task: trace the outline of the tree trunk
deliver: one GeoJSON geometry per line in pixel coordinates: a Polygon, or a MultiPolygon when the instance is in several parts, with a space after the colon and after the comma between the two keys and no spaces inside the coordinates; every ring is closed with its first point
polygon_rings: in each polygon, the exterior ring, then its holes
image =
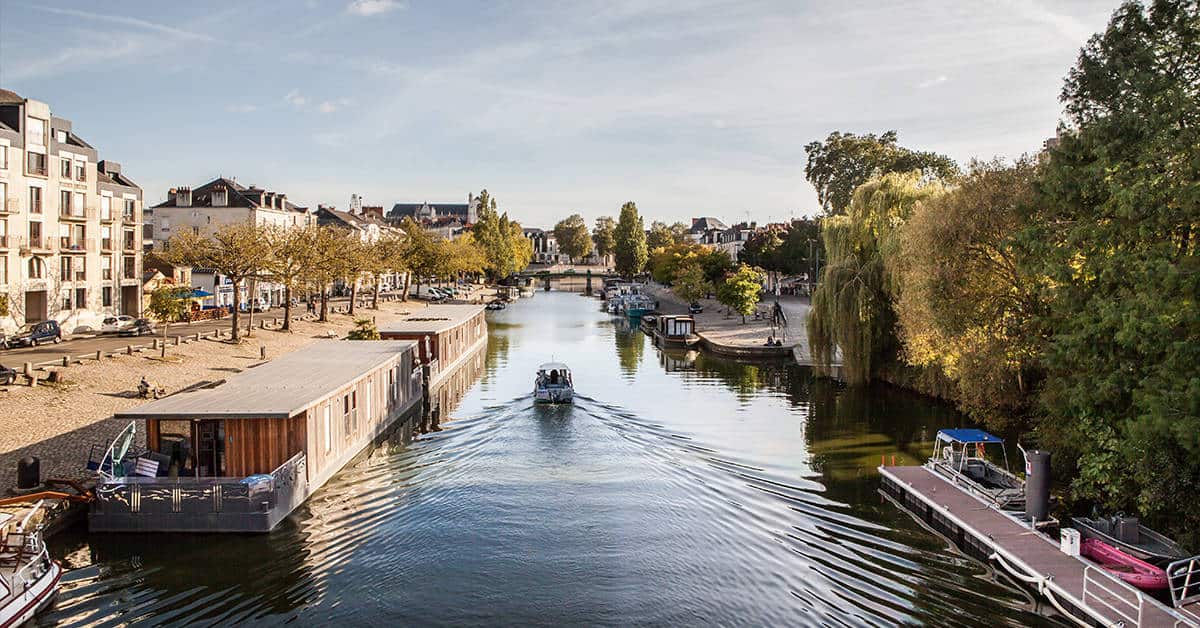
{"type": "Polygon", "coordinates": [[[232,312],[232,329],[231,338],[236,344],[240,339],[240,308],[241,298],[240,294],[241,278],[232,280],[233,295],[232,312]]]}
{"type": "Polygon", "coordinates": [[[356,302],[358,294],[357,290],[358,286],[358,279],[355,279],[350,282],[350,304],[348,309],[348,313],[352,318],[355,314],[356,302]]]}
{"type": "Polygon", "coordinates": [[[257,303],[257,277],[255,276],[251,278],[248,299],[249,297],[248,311],[248,323],[247,338],[253,335],[254,310],[257,303]]]}
{"type": "Polygon", "coordinates": [[[374,278],[374,289],[372,299],[372,309],[377,310],[379,309],[379,298],[381,290],[381,278],[379,274],[376,274],[374,278]]]}
{"type": "Polygon", "coordinates": [[[320,313],[319,320],[322,322],[328,322],[328,284],[321,284],[320,302],[321,300],[320,309],[320,313]]]}
{"type": "Polygon", "coordinates": [[[292,308],[291,289],[289,285],[284,285],[284,320],[282,329],[285,331],[290,331],[291,329],[290,325],[292,308]]]}
{"type": "Polygon", "coordinates": [[[411,286],[411,281],[412,275],[411,271],[405,271],[404,278],[402,290],[402,302],[408,302],[408,293],[411,286]]]}

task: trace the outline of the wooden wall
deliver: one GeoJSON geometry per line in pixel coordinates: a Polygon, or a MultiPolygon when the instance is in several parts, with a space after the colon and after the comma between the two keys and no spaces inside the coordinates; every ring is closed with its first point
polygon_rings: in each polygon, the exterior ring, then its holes
{"type": "Polygon", "coordinates": [[[306,428],[303,414],[286,419],[257,419],[225,420],[226,475],[232,477],[243,477],[254,474],[268,474],[303,449],[306,438],[306,428]]]}

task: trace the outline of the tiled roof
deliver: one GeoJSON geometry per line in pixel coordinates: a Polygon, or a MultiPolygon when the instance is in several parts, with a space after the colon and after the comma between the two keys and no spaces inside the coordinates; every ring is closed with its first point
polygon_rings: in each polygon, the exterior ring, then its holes
{"type": "Polygon", "coordinates": [[[388,213],[389,217],[395,219],[414,216],[419,209],[427,205],[434,209],[438,215],[452,214],[466,216],[469,212],[469,205],[460,203],[395,203],[388,213]]]}
{"type": "Polygon", "coordinates": [[[6,89],[0,89],[0,104],[18,104],[23,103],[25,99],[14,92],[6,89]]]}
{"type": "MultiPolygon", "coordinates": [[[[262,207],[257,199],[257,193],[270,191],[244,186],[229,178],[221,177],[199,187],[191,189],[191,207],[212,207],[212,192],[219,185],[223,185],[227,190],[227,201],[222,207],[232,207],[255,208],[262,207]]],[[[285,210],[303,212],[308,210],[285,200],[285,210]]],[[[171,198],[164,202],[154,206],[155,208],[166,207],[178,207],[175,199],[171,198]]]]}

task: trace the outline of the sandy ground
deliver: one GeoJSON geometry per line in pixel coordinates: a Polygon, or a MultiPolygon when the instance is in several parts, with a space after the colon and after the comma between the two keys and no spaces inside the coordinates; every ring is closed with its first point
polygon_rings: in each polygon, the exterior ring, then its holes
{"type": "MultiPolygon", "coordinates": [[[[177,346],[169,345],[165,360],[156,350],[85,362],[62,369],[65,383],[40,385],[30,388],[20,376],[16,385],[0,388],[0,494],[14,486],[17,461],[28,454],[39,457],[42,477],[81,477],[92,445],[105,446],[124,426],[124,422],[109,419],[114,412],[148,402],[136,396],[137,384],[142,376],[172,392],[198,384],[218,382],[260,362],[260,347],[266,347],[268,360],[304,346],[333,332],[340,338],[353,328],[353,318],[343,314],[330,314],[328,322],[294,321],[292,332],[257,329],[239,345],[207,339],[177,346]]],[[[360,309],[355,318],[375,317],[379,325],[426,305],[419,301],[404,302],[380,303],[380,310],[360,309]]]]}

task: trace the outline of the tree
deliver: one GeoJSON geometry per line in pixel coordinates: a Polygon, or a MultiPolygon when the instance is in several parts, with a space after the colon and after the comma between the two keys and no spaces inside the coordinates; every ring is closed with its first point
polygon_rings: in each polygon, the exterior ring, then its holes
{"type": "Polygon", "coordinates": [[[502,214],[498,212],[495,199],[484,188],[479,195],[478,219],[472,230],[475,240],[482,250],[487,261],[487,272],[494,279],[504,279],[526,268],[532,260],[532,244],[523,234],[520,224],[509,219],[507,213],[502,214]]]}
{"type": "Polygon", "coordinates": [[[291,331],[292,297],[295,291],[301,290],[306,282],[310,279],[316,259],[317,227],[309,226],[300,228],[273,227],[267,230],[266,238],[270,253],[264,268],[271,280],[284,286],[284,315],[283,330],[291,331]]]}
{"type": "Polygon", "coordinates": [[[719,302],[742,315],[742,323],[745,324],[747,315],[753,312],[760,299],[761,289],[761,277],[758,271],[742,263],[736,271],[728,275],[717,287],[717,297],[719,302]]]}
{"type": "Polygon", "coordinates": [[[460,277],[474,275],[479,275],[485,272],[487,263],[482,251],[471,233],[466,233],[455,239],[441,243],[441,255],[448,262],[447,271],[449,276],[460,277]]]}
{"type": "Polygon", "coordinates": [[[580,214],[574,214],[557,223],[553,231],[560,250],[567,255],[573,264],[575,259],[584,258],[592,252],[593,244],[586,223],[580,214]]]}
{"type": "Polygon", "coordinates": [[[670,228],[666,223],[659,221],[653,221],[647,234],[646,239],[646,244],[648,251],[653,251],[665,248],[675,243],[674,235],[670,228]]]}
{"type": "Polygon", "coordinates": [[[614,253],[615,247],[615,235],[616,223],[612,217],[605,216],[597,219],[592,234],[595,250],[597,254],[602,260],[614,253]]]}
{"type": "Polygon", "coordinates": [[[420,297],[420,289],[422,281],[427,278],[438,276],[441,269],[440,264],[442,251],[440,247],[441,238],[430,232],[410,217],[405,217],[400,227],[406,234],[403,250],[403,255],[405,262],[416,282],[416,296],[420,297]]]}
{"type": "Polygon", "coordinates": [[[615,265],[617,273],[628,278],[642,272],[646,264],[648,255],[645,230],[642,219],[639,215],[635,203],[627,202],[621,207],[619,219],[614,232],[614,239],[615,265]]]}
{"type": "Polygon", "coordinates": [[[163,256],[174,264],[211,269],[230,280],[233,290],[232,327],[231,336],[234,342],[240,341],[240,321],[241,287],[246,280],[255,277],[266,268],[271,253],[264,228],[251,222],[239,222],[222,225],[209,235],[205,235],[184,231],[171,237],[163,256]]]}
{"type": "Polygon", "coordinates": [[[377,264],[371,244],[363,240],[359,231],[346,229],[339,231],[339,237],[336,242],[336,247],[342,258],[341,265],[344,273],[341,278],[350,289],[348,315],[354,316],[356,311],[358,296],[358,291],[363,277],[374,270],[377,264]]]}
{"type": "Polygon", "coordinates": [[[898,145],[896,131],[888,131],[880,135],[833,132],[823,141],[814,141],[805,146],[807,161],[805,172],[806,178],[816,189],[819,202],[826,215],[838,215],[845,212],[852,200],[855,190],[872,178],[892,172],[922,171],[927,180],[949,180],[958,174],[959,170],[952,158],[931,152],[915,151],[898,145]]]}
{"type": "Polygon", "coordinates": [[[684,263],[677,271],[672,289],[675,294],[688,303],[696,302],[711,291],[711,285],[705,277],[703,269],[697,260],[691,259],[684,263]]]}
{"type": "Polygon", "coordinates": [[[329,292],[334,282],[345,277],[347,273],[347,266],[343,248],[346,237],[346,230],[333,226],[323,226],[316,229],[312,250],[313,254],[310,279],[318,288],[321,302],[318,320],[324,322],[328,320],[328,302],[329,292]]]}
{"type": "Polygon", "coordinates": [[[896,292],[888,266],[897,248],[895,231],[912,212],[916,205],[941,193],[942,187],[936,182],[922,183],[920,171],[906,173],[889,173],[858,187],[846,215],[828,217],[822,221],[822,234],[829,257],[823,269],[822,279],[813,295],[808,324],[808,332],[814,361],[819,369],[827,371],[836,355],[841,352],[844,376],[850,384],[860,384],[872,380],[882,366],[896,361],[899,347],[895,332],[895,315],[891,305],[896,292]]]}
{"type": "Polygon", "coordinates": [[[370,244],[370,258],[372,262],[369,270],[373,280],[372,309],[378,309],[378,301],[382,286],[382,280],[385,275],[403,272],[407,270],[407,266],[404,256],[405,237],[401,234],[389,231],[370,244]]]}
{"type": "Polygon", "coordinates": [[[654,280],[665,285],[672,285],[676,280],[680,268],[691,260],[697,262],[709,252],[709,247],[695,243],[685,243],[681,244],[672,244],[664,248],[655,249],[649,256],[647,266],[654,280]]]}
{"type": "Polygon", "coordinates": [[[163,324],[163,336],[166,337],[166,333],[170,323],[179,321],[188,315],[190,302],[189,297],[192,292],[191,287],[171,285],[162,285],[152,291],[146,311],[158,321],[163,324]]]}
{"type": "Polygon", "coordinates": [[[1038,378],[1041,337],[1032,321],[1045,310],[1046,282],[1024,262],[1030,258],[1015,240],[1036,205],[1037,166],[1025,158],[1011,165],[1000,162],[972,162],[969,172],[953,189],[919,204],[899,231],[899,251],[892,261],[901,288],[894,304],[905,363],[937,369],[954,383],[954,397],[960,409],[997,430],[1009,430],[1028,415],[1029,392],[1038,378]]]}
{"type": "Polygon", "coordinates": [[[355,329],[351,330],[347,335],[347,340],[379,340],[381,336],[374,321],[367,318],[355,319],[355,329]]]}
{"type": "Polygon", "coordinates": [[[1117,8],[1106,30],[1087,41],[1061,92],[1071,127],[1060,130],[1059,145],[1048,152],[1041,187],[1041,215],[1021,236],[1054,289],[1048,312],[1035,320],[1048,331],[1043,360],[1046,378],[1039,394],[1041,441],[1056,448],[1055,457],[1073,477],[1072,496],[1110,510],[1138,511],[1152,525],[1193,545],[1200,544],[1200,512],[1189,497],[1200,493],[1200,339],[1200,260],[1196,240],[1200,217],[1200,165],[1196,147],[1200,145],[1200,8],[1195,0],[1157,0],[1147,9],[1134,1],[1117,8]]]}
{"type": "Polygon", "coordinates": [[[724,251],[711,247],[701,246],[698,261],[703,269],[707,281],[714,286],[723,280],[725,276],[734,271],[735,265],[733,261],[724,251]]]}

